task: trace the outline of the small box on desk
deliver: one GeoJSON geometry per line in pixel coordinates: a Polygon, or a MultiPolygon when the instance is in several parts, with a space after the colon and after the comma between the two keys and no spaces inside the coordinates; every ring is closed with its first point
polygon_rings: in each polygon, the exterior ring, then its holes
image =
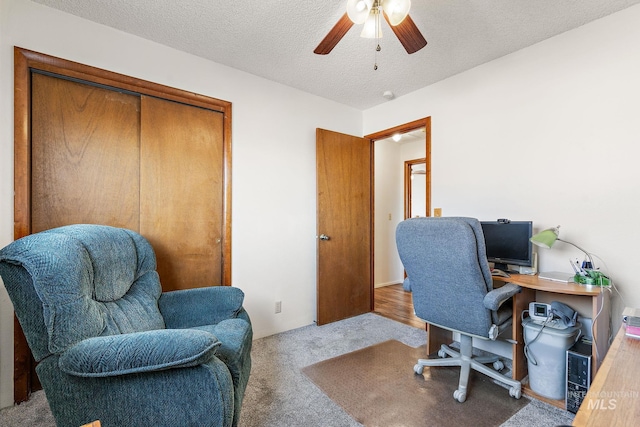
{"type": "Polygon", "coordinates": [[[640,309],[627,307],[624,310],[622,314],[622,320],[625,327],[625,332],[627,336],[635,338],[640,338],[640,309]]]}

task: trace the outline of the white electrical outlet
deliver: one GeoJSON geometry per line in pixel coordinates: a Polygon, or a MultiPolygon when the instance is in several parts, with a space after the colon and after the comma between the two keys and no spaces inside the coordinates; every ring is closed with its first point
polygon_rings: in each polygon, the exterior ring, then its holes
{"type": "Polygon", "coordinates": [[[276,314],[281,313],[282,309],[282,302],[280,301],[276,301],[275,304],[275,312],[276,314]]]}

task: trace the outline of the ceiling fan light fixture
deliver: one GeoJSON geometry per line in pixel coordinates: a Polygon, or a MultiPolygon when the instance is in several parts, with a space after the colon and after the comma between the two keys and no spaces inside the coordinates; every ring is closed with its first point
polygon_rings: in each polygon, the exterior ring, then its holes
{"type": "MultiPolygon", "coordinates": [[[[330,53],[351,28],[355,24],[365,24],[360,37],[378,39],[382,38],[381,26],[382,18],[384,18],[408,54],[412,54],[422,49],[428,44],[409,14],[411,4],[410,0],[347,0],[347,10],[340,18],[314,50],[314,54],[325,55],[330,53]]],[[[379,41],[376,47],[376,52],[381,50],[379,41]]],[[[378,69],[376,64],[373,69],[378,69]]]]}
{"type": "Polygon", "coordinates": [[[365,22],[373,5],[373,0],[348,0],[347,5],[347,14],[350,20],[355,24],[361,24],[365,22]]]}
{"type": "Polygon", "coordinates": [[[382,33],[381,24],[382,14],[375,8],[370,11],[370,12],[364,24],[363,29],[361,33],[361,37],[366,38],[373,38],[377,39],[382,38],[382,33]]]}
{"type": "Polygon", "coordinates": [[[396,26],[400,24],[408,15],[411,5],[411,0],[383,0],[382,5],[383,9],[388,18],[389,22],[392,26],[396,26]]]}

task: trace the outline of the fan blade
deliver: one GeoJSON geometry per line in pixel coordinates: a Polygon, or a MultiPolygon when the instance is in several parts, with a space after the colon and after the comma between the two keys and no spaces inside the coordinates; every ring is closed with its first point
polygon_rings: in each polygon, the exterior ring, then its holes
{"type": "Polygon", "coordinates": [[[319,44],[314,51],[315,54],[324,55],[329,54],[342,38],[349,30],[353,25],[353,23],[349,17],[347,13],[345,13],[319,44]]]}
{"type": "Polygon", "coordinates": [[[413,21],[410,16],[406,16],[402,22],[396,26],[394,26],[389,23],[389,19],[386,13],[384,13],[385,19],[401,43],[404,47],[408,54],[414,53],[426,46],[427,42],[413,21]]]}

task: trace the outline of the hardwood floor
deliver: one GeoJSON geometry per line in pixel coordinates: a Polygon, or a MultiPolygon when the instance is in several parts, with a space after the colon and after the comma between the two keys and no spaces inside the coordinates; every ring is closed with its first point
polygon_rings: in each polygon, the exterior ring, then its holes
{"type": "Polygon", "coordinates": [[[414,315],[412,299],[412,293],[404,291],[401,284],[374,288],[374,312],[380,315],[409,325],[415,327],[425,329],[425,322],[414,315]]]}

